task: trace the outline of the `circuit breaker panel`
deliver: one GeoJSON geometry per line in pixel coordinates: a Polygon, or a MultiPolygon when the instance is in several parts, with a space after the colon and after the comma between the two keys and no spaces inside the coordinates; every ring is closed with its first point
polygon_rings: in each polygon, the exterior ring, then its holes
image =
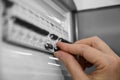
{"type": "Polygon", "coordinates": [[[72,42],[72,38],[71,33],[72,35],[71,28],[71,15],[67,10],[64,10],[59,7],[54,3],[52,1],[44,0],[29,0],[31,1],[24,0],[18,1],[20,0],[3,0],[4,6],[5,4],[5,9],[3,14],[4,18],[4,25],[5,27],[3,29],[3,37],[4,41],[20,46],[36,50],[38,50],[49,53],[52,53],[57,50],[56,44],[58,41],[71,42],[72,42]]]}

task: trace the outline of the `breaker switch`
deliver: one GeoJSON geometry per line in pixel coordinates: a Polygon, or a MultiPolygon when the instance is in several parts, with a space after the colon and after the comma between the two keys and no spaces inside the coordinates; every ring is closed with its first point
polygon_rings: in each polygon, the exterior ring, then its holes
{"type": "Polygon", "coordinates": [[[53,40],[57,40],[58,38],[58,36],[54,34],[50,34],[50,38],[53,40]]]}
{"type": "Polygon", "coordinates": [[[49,43],[47,43],[46,42],[45,47],[48,51],[48,49],[53,49],[53,45],[49,43]]]}

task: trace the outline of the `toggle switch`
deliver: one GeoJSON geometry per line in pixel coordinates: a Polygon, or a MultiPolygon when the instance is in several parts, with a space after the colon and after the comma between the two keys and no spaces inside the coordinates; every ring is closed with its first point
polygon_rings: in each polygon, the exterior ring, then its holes
{"type": "Polygon", "coordinates": [[[58,38],[58,36],[54,34],[50,34],[50,38],[53,40],[57,40],[58,38]]]}
{"type": "Polygon", "coordinates": [[[56,51],[60,50],[60,48],[56,46],[54,49],[54,51],[56,51]]]}
{"type": "Polygon", "coordinates": [[[65,42],[66,43],[70,43],[70,42],[62,38],[59,38],[58,41],[65,42]]]}
{"type": "Polygon", "coordinates": [[[46,42],[45,47],[48,51],[48,49],[53,49],[53,45],[49,43],[47,43],[46,42]]]}
{"type": "MultiPolygon", "coordinates": [[[[62,38],[59,38],[58,41],[59,41],[72,44],[72,43],[62,38]]],[[[54,51],[56,51],[60,50],[60,49],[57,45],[54,49],[54,51]]]]}

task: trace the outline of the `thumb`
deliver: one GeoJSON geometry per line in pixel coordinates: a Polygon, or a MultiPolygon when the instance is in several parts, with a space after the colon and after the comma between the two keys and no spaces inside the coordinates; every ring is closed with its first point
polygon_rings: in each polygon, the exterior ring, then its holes
{"type": "Polygon", "coordinates": [[[65,65],[71,74],[71,75],[73,78],[73,80],[88,80],[88,78],[86,74],[84,72],[82,68],[75,58],[70,54],[66,52],[62,51],[58,51],[53,54],[62,61],[65,65]]]}

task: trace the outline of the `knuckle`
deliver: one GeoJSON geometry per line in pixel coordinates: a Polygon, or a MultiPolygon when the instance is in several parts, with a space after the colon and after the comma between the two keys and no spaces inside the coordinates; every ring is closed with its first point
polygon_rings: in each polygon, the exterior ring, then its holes
{"type": "Polygon", "coordinates": [[[93,40],[99,40],[101,39],[97,36],[95,36],[94,35],[93,40]]]}
{"type": "Polygon", "coordinates": [[[102,41],[98,36],[95,36],[91,39],[93,39],[92,42],[92,46],[96,47],[96,46],[100,45],[101,40],[102,41]]]}
{"type": "Polygon", "coordinates": [[[80,47],[80,48],[85,49],[85,50],[89,48],[88,45],[81,44],[80,47]]]}
{"type": "Polygon", "coordinates": [[[96,39],[100,37],[96,36],[93,36],[93,38],[97,38],[96,39]]]}
{"type": "Polygon", "coordinates": [[[87,45],[81,44],[80,46],[81,50],[81,54],[82,52],[81,56],[84,56],[84,52],[85,53],[89,50],[89,46],[87,45]]]}

